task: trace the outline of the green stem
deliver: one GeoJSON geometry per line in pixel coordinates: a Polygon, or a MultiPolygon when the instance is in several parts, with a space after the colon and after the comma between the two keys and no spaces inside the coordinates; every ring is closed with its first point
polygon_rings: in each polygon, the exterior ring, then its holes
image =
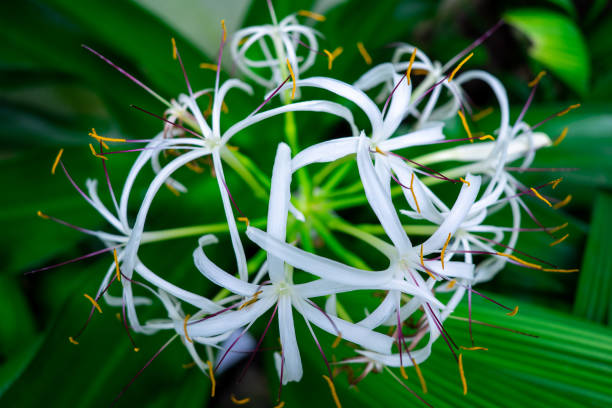
{"type": "MultiPolygon", "coordinates": [[[[215,224],[211,224],[197,225],[163,230],[146,232],[142,236],[142,243],[147,243],[163,241],[181,238],[191,236],[195,236],[207,234],[227,232],[228,231],[228,227],[227,223],[217,223],[215,224]]],[[[251,225],[258,227],[266,226],[266,219],[263,218],[252,220],[251,225]]],[[[239,225],[239,229],[245,229],[245,226],[239,225]]]]}
{"type": "Polygon", "coordinates": [[[357,268],[369,270],[370,269],[366,263],[359,257],[344,247],[333,235],[323,222],[320,221],[314,217],[311,217],[311,219],[313,226],[329,248],[332,251],[344,261],[357,268]]]}
{"type": "MultiPolygon", "coordinates": [[[[268,197],[268,191],[260,183],[257,178],[264,181],[264,185],[266,180],[265,176],[255,165],[251,160],[236,152],[234,152],[226,148],[221,150],[221,155],[223,159],[249,186],[257,197],[267,201],[268,197]],[[251,172],[252,170],[256,175],[255,177],[251,172]]],[[[269,183],[268,181],[267,187],[269,187],[269,183]]]]}

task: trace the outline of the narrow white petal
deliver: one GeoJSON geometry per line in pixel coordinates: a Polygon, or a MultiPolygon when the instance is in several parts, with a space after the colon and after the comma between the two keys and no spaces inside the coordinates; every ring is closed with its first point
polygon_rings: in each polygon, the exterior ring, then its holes
{"type": "Polygon", "coordinates": [[[221,287],[241,296],[251,296],[258,290],[258,286],[237,278],[230,274],[220,268],[209,259],[204,252],[202,247],[198,245],[193,254],[194,262],[199,271],[208,279],[221,287]]]}
{"type": "Polygon", "coordinates": [[[357,153],[357,162],[361,179],[364,187],[365,193],[369,203],[387,234],[400,253],[411,247],[410,242],[402,226],[390,197],[385,191],[375,171],[370,158],[369,146],[362,132],[359,143],[359,147],[357,153]]]}
{"type": "Polygon", "coordinates": [[[445,221],[440,226],[432,236],[423,243],[423,252],[427,254],[441,249],[447,239],[449,232],[452,236],[461,224],[473,205],[479,190],[481,182],[481,177],[468,174],[465,179],[469,184],[464,184],[454,205],[448,214],[445,221]]]}
{"type": "Polygon", "coordinates": [[[294,172],[301,168],[310,164],[331,162],[352,154],[356,154],[359,139],[356,137],[345,137],[341,138],[329,140],[311,146],[299,152],[292,160],[292,171],[294,172]]]}
{"type": "Polygon", "coordinates": [[[295,332],[291,299],[288,295],[280,295],[278,302],[278,318],[280,338],[282,349],[282,354],[284,358],[283,380],[283,384],[292,381],[298,381],[301,379],[303,372],[301,360],[295,332]]]}
{"type": "Polygon", "coordinates": [[[227,143],[231,137],[243,129],[268,118],[283,114],[286,112],[319,112],[332,114],[345,119],[350,126],[353,133],[357,134],[357,129],[355,125],[352,113],[345,107],[337,103],[333,102],[318,100],[311,101],[299,102],[286,105],[255,114],[244,119],[230,127],[223,135],[222,139],[222,143],[227,143]]]}
{"type": "Polygon", "coordinates": [[[444,135],[442,132],[444,123],[438,122],[426,124],[428,125],[420,129],[401,136],[393,137],[382,141],[377,144],[379,148],[384,151],[392,151],[402,149],[407,147],[425,145],[444,139],[444,135]]]}
{"type": "MultiPolygon", "coordinates": [[[[273,168],[270,194],[268,210],[267,227],[267,233],[279,240],[285,241],[290,194],[291,174],[291,152],[289,146],[284,143],[280,143],[277,150],[273,168]]],[[[285,276],[283,260],[269,253],[268,254],[268,262],[270,278],[274,282],[283,281],[285,276]]]]}
{"type": "Polygon", "coordinates": [[[213,134],[220,138],[221,137],[220,122],[221,110],[223,102],[228,91],[233,88],[240,88],[251,96],[253,91],[251,86],[237,79],[230,79],[225,81],[216,94],[214,100],[212,111],[212,126],[213,134]]]}
{"type": "Polygon", "coordinates": [[[230,201],[229,192],[225,180],[220,156],[218,150],[217,150],[212,153],[215,173],[221,195],[232,244],[236,258],[237,266],[240,279],[247,281],[248,279],[248,273],[245,253],[240,238],[233,212],[232,206],[230,201]]]}
{"type": "Polygon", "coordinates": [[[393,338],[371,330],[359,325],[347,322],[337,317],[325,314],[325,312],[314,307],[305,301],[296,301],[294,306],[302,315],[306,319],[323,330],[333,335],[340,335],[344,339],[359,345],[367,349],[381,353],[389,353],[393,342],[393,338]]]}
{"type": "Polygon", "coordinates": [[[247,227],[247,236],[260,247],[266,251],[282,259],[287,263],[295,267],[327,280],[354,286],[359,287],[371,287],[371,285],[383,284],[391,279],[391,275],[388,270],[382,271],[367,271],[351,267],[329,259],[304,251],[286,243],[278,240],[266,233],[254,227],[247,227]]]}

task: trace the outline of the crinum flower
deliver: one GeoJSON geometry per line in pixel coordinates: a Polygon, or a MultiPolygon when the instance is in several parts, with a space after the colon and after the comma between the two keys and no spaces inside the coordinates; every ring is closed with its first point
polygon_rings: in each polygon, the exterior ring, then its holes
{"type": "Polygon", "coordinates": [[[233,34],[230,46],[233,60],[240,71],[258,84],[268,89],[273,89],[280,85],[289,75],[287,61],[289,62],[296,80],[314,64],[316,58],[318,46],[317,37],[319,33],[308,26],[299,24],[296,14],[291,14],[278,22],[271,1],[267,1],[273,24],[248,27],[240,30],[233,34]],[[247,55],[254,45],[260,46],[258,51],[263,54],[264,60],[253,60],[247,55]],[[298,51],[301,45],[305,52],[305,56],[300,56],[298,51]],[[271,40],[272,46],[268,45],[271,40]]]}
{"type": "MultiPolygon", "coordinates": [[[[277,367],[283,384],[292,381],[299,381],[302,376],[302,367],[294,325],[293,309],[302,316],[316,341],[316,337],[312,329],[311,324],[333,334],[340,336],[369,350],[375,350],[380,353],[389,353],[393,339],[387,336],[327,314],[310,299],[340,292],[353,290],[357,287],[345,280],[340,283],[332,270],[327,271],[322,268],[312,275],[322,278],[298,285],[293,282],[293,268],[268,250],[267,268],[270,281],[258,284],[243,281],[222,270],[207,257],[202,248],[204,240],[200,240],[200,246],[194,251],[194,261],[201,273],[213,282],[235,294],[246,298],[238,310],[228,310],[189,325],[187,331],[190,337],[212,336],[230,332],[244,327],[244,333],[263,314],[273,308],[272,319],[277,311],[282,351],[277,360],[277,367]]],[[[275,240],[284,242],[289,208],[291,174],[291,160],[289,147],[281,142],[278,149],[273,170],[268,217],[267,234],[275,240]]],[[[332,265],[333,261],[322,261],[332,265]]]]}

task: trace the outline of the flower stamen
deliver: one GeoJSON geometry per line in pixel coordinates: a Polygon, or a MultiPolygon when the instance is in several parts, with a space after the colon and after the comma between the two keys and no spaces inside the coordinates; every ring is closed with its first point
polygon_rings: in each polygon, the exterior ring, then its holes
{"type": "MultiPolygon", "coordinates": [[[[570,194],[569,194],[561,201],[553,205],[554,210],[555,209],[558,209],[563,207],[570,203],[572,199],[572,195],[570,194]]],[[[567,225],[567,224],[568,223],[564,224],[567,225]]]]}
{"type": "Polygon", "coordinates": [[[287,58],[286,62],[289,70],[292,82],[292,90],[291,97],[292,101],[295,97],[296,87],[296,82],[295,75],[290,62],[288,58],[287,58]]]}
{"type": "Polygon", "coordinates": [[[528,87],[532,88],[537,85],[540,81],[547,73],[547,72],[543,70],[538,73],[538,75],[533,80],[528,83],[528,87]]]}
{"type": "Polygon", "coordinates": [[[427,393],[428,391],[426,382],[422,373],[420,367],[412,357],[411,360],[415,369],[420,382],[423,393],[427,393]]]}
{"type": "Polygon", "coordinates": [[[213,365],[211,361],[209,360],[208,359],[207,363],[209,370],[209,377],[211,381],[211,397],[214,397],[215,395],[216,381],[214,375],[213,369],[213,365]]]}
{"type": "MultiPolygon", "coordinates": [[[[54,175],[58,164],[59,164],[60,160],[64,150],[65,149],[61,148],[58,153],[55,159],[50,173],[54,175]]],[[[40,214],[40,211],[39,212],[40,214]]]]}
{"type": "Polygon", "coordinates": [[[475,122],[479,121],[488,116],[494,111],[493,107],[487,107],[487,108],[473,115],[472,116],[472,120],[475,122]]]}
{"type": "Polygon", "coordinates": [[[451,237],[451,233],[449,233],[445,243],[443,247],[441,252],[441,256],[440,261],[441,259],[442,268],[444,271],[444,264],[445,252],[448,245],[450,241],[451,237]]]}
{"type": "Polygon", "coordinates": [[[121,281],[119,263],[116,249],[113,249],[114,263],[115,261],[116,269],[116,276],[119,283],[121,281]]]}
{"type": "Polygon", "coordinates": [[[413,188],[414,178],[414,172],[411,174],[411,178],[410,189],[414,202],[415,200],[415,205],[418,213],[420,214],[420,210],[419,205],[417,200],[416,195],[413,188]]]}
{"type": "Polygon", "coordinates": [[[449,77],[448,82],[451,82],[456,74],[460,69],[474,54],[474,52],[472,52],[460,62],[451,73],[449,77]]]}
{"type": "Polygon", "coordinates": [[[99,305],[96,300],[91,297],[91,296],[85,293],[82,295],[89,300],[101,315],[103,313],[99,305]]]}
{"type": "Polygon", "coordinates": [[[300,16],[309,18],[320,22],[323,22],[327,19],[324,15],[310,11],[306,10],[300,10],[296,13],[300,16]]]}
{"type": "Polygon", "coordinates": [[[565,138],[568,132],[568,127],[564,127],[563,131],[561,133],[557,139],[553,142],[553,146],[558,146],[565,138]]]}
{"type": "Polygon", "coordinates": [[[458,363],[459,367],[459,371],[463,388],[463,394],[466,395],[467,393],[467,384],[464,371],[462,359],[462,353],[460,353],[459,356],[459,361],[458,363]]]}
{"type": "Polygon", "coordinates": [[[417,50],[417,49],[416,46],[411,54],[411,55],[407,69],[406,73],[407,85],[410,85],[410,74],[412,70],[412,67],[416,56],[417,50]]]}
{"type": "Polygon", "coordinates": [[[506,313],[507,316],[513,317],[517,314],[519,310],[519,306],[517,306],[519,305],[515,306],[513,310],[510,312],[506,313]]]}
{"type": "Polygon", "coordinates": [[[250,402],[251,401],[249,397],[247,397],[243,399],[237,399],[234,394],[231,394],[230,397],[231,401],[236,405],[244,405],[250,402]]]}
{"type": "Polygon", "coordinates": [[[184,319],[183,323],[183,327],[185,336],[185,338],[189,343],[193,343],[192,339],[189,336],[187,331],[187,327],[188,321],[191,316],[190,314],[187,314],[184,319]]]}
{"type": "Polygon", "coordinates": [[[332,396],[332,397],[337,408],[341,408],[341,404],[338,397],[335,387],[332,380],[326,375],[322,375],[322,376],[326,381],[330,389],[332,396]]]}
{"type": "Polygon", "coordinates": [[[529,189],[534,193],[536,197],[543,201],[550,207],[552,207],[552,204],[534,188],[533,187],[529,189]]]}
{"type": "Polygon", "coordinates": [[[104,160],[108,160],[108,157],[106,157],[103,155],[97,153],[94,148],[92,144],[90,142],[89,146],[92,153],[92,155],[96,157],[104,160]]]}
{"type": "Polygon", "coordinates": [[[372,59],[370,55],[367,51],[363,43],[361,42],[357,42],[357,47],[359,52],[367,65],[371,65],[372,63],[372,59]]]}
{"type": "Polygon", "coordinates": [[[461,110],[460,111],[459,109],[458,114],[461,120],[463,126],[466,132],[471,143],[473,143],[473,137],[467,122],[465,116],[461,110]]]}
{"type": "Polygon", "coordinates": [[[206,69],[211,70],[216,72],[218,68],[219,67],[215,64],[209,63],[200,63],[199,67],[202,69],[206,69]]]}

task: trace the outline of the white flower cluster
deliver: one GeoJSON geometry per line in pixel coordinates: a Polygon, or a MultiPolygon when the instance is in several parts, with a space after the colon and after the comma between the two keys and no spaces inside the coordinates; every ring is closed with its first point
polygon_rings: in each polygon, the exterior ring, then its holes
{"type": "MultiPolygon", "coordinates": [[[[91,132],[101,145],[98,155],[103,161],[112,156],[101,148],[108,143],[144,143],[126,179],[120,196],[108,207],[98,196],[96,180],[88,180],[85,198],[116,231],[112,233],[82,230],[100,238],[108,251],[115,251],[117,260],[109,266],[93,304],[102,297],[110,305],[123,307],[127,326],[139,334],[168,331],[181,338],[195,362],[207,375],[239,344],[254,323],[268,312],[277,317],[281,347],[274,355],[282,384],[302,379],[303,371],[293,318],[299,313],[319,346],[313,326],[358,346],[355,361],[394,367],[417,366],[429,357],[434,342],[441,336],[453,348],[443,325],[465,294],[472,295],[474,284],[491,279],[509,261],[532,269],[555,270],[513,255],[521,227],[521,208],[535,220],[523,199],[528,195],[552,205],[537,189],[524,186],[511,173],[510,164],[522,160],[515,169],[527,169],[537,150],[553,144],[547,135],[536,132],[520,118],[511,124],[506,90],[496,78],[483,70],[461,71],[467,52],[443,66],[409,44],[399,45],[391,61],[373,67],[353,84],[327,77],[304,77],[317,56],[317,32],[291,15],[279,23],[240,30],[230,41],[233,61],[245,76],[268,89],[264,102],[249,116],[222,129],[221,122],[225,96],[233,87],[252,95],[252,86],[236,78],[220,83],[222,43],[214,88],[183,94],[171,102],[166,102],[165,127],[151,140],[129,140],[106,138],[91,132]],[[207,256],[218,239],[212,235],[202,235],[192,254],[196,269],[209,281],[223,290],[220,296],[208,298],[167,281],[138,259],[141,244],[192,234],[187,228],[158,232],[145,231],[150,206],[163,185],[183,194],[188,189],[172,177],[174,172],[203,157],[211,157],[235,259],[235,269],[224,271],[207,256]],[[249,181],[252,176],[228,144],[234,135],[263,120],[299,111],[335,115],[346,122],[350,134],[323,141],[299,151],[284,143],[278,144],[271,177],[266,230],[250,225],[247,217],[234,218],[233,199],[224,177],[224,161],[249,181]],[[330,170],[351,161],[357,165],[359,181],[351,188],[373,212],[387,240],[351,224],[328,207],[317,210],[310,208],[304,194],[324,202],[341,188],[334,185],[302,185],[296,174],[316,163],[327,163],[330,170]],[[385,259],[387,268],[375,271],[324,257],[304,248],[300,239],[288,241],[288,226],[306,239],[301,227],[316,210],[322,213],[322,220],[333,220],[340,231],[364,242],[385,259]],[[464,84],[479,80],[490,88],[499,105],[500,124],[491,135],[473,135],[466,121],[476,119],[464,84]],[[292,100],[291,93],[317,87],[356,106],[368,118],[367,126],[354,121],[356,110],[328,100],[292,100]],[[127,214],[133,185],[147,164],[156,172],[133,220],[127,214]],[[338,294],[350,292],[371,298],[373,293],[384,292],[378,305],[367,310],[339,308],[338,294]],[[267,258],[255,274],[249,274],[239,222],[246,222],[246,240],[266,252],[267,258]],[[141,323],[137,309],[153,300],[133,294],[138,287],[166,308],[167,317],[141,323]],[[465,128],[465,139],[447,139],[444,124],[458,115],[465,128]],[[424,239],[409,236],[411,219],[431,233],[424,239]],[[445,182],[454,200],[441,199],[430,186],[445,182]],[[417,326],[416,334],[404,335],[402,328],[409,319],[417,326]],[[414,158],[411,148],[431,146],[431,152],[414,158]],[[207,113],[202,110],[202,96],[213,97],[207,113]],[[259,61],[249,56],[254,45],[259,43],[259,61]],[[163,152],[180,152],[164,165],[163,152]],[[278,94],[283,100],[279,107],[267,109],[278,94]],[[498,213],[506,215],[503,226],[491,219],[498,213]],[[199,311],[190,316],[181,310],[186,305],[199,311]],[[373,100],[366,92],[380,90],[373,100]],[[447,292],[444,303],[437,294],[447,292]],[[120,286],[120,296],[110,295],[120,286]],[[443,173],[432,168],[443,165],[443,173]]],[[[553,234],[557,230],[540,226],[540,230],[553,234]]]]}

